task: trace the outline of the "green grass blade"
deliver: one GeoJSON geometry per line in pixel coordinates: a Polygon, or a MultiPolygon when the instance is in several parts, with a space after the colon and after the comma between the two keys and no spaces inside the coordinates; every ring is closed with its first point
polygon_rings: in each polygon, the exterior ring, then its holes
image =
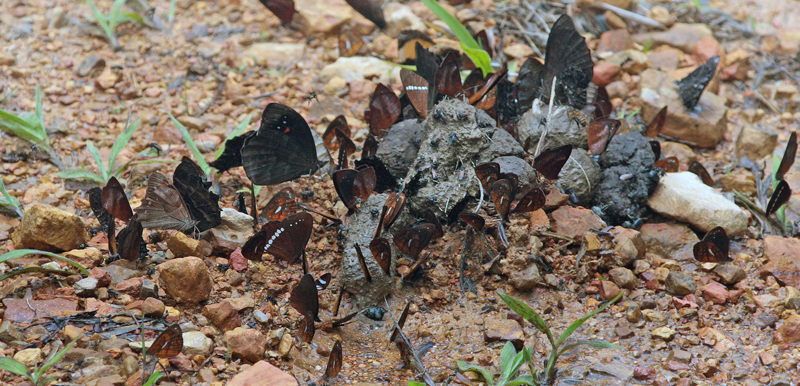
{"type": "Polygon", "coordinates": [[[163,373],[160,372],[160,370],[156,370],[148,377],[147,381],[141,386],[151,386],[155,384],[159,379],[163,377],[163,373]]]}
{"type": "Polygon", "coordinates": [[[34,114],[26,113],[21,113],[19,116],[5,110],[0,109],[0,127],[2,127],[16,136],[32,143],[37,144],[42,142],[41,136],[36,126],[36,122],[38,119],[34,114]]]}
{"type": "Polygon", "coordinates": [[[106,183],[102,176],[96,174],[83,169],[75,169],[71,170],[67,170],[56,173],[57,176],[63,179],[85,179],[94,181],[101,185],[106,183]]]}
{"type": "Polygon", "coordinates": [[[169,9],[168,14],[168,22],[171,27],[172,25],[174,20],[176,7],[177,0],[171,0],[169,9]]]}
{"type": "Polygon", "coordinates": [[[461,361],[457,361],[458,368],[461,372],[472,371],[476,372],[482,376],[487,386],[494,386],[494,381],[491,372],[483,367],[471,364],[461,361]]]}
{"type": "Polygon", "coordinates": [[[0,369],[22,376],[28,376],[28,370],[26,366],[20,362],[12,358],[8,357],[0,357],[0,369]]]}
{"type": "Polygon", "coordinates": [[[491,63],[491,58],[487,52],[482,48],[476,49],[472,47],[469,47],[461,43],[461,47],[464,51],[477,67],[481,69],[485,78],[489,74],[494,72],[491,63]]]}
{"type": "Polygon", "coordinates": [[[127,144],[140,123],[140,119],[137,119],[127,127],[120,135],[115,141],[111,149],[109,157],[108,166],[108,172],[113,173],[114,169],[114,165],[116,161],[117,156],[121,151],[127,144]]]}
{"type": "Polygon", "coordinates": [[[47,370],[61,359],[65,355],[67,351],[75,345],[80,337],[81,336],[77,336],[73,341],[68,344],[41,367],[37,373],[37,377],[40,378],[47,370]]]}
{"type": "Polygon", "coordinates": [[[43,117],[42,97],[40,88],[37,84],[36,91],[36,98],[35,113],[38,120],[38,128],[42,131],[36,134],[40,134],[40,143],[46,139],[46,133],[44,129],[45,125],[43,117]]]}
{"type": "Polygon", "coordinates": [[[516,351],[513,345],[510,341],[507,341],[502,350],[500,355],[501,377],[502,381],[510,378],[512,374],[511,373],[513,363],[516,356],[516,351]]]}
{"type": "Polygon", "coordinates": [[[582,345],[586,345],[596,349],[611,348],[619,348],[619,349],[623,348],[622,346],[612,343],[604,341],[593,340],[591,341],[579,341],[575,343],[569,344],[567,345],[559,351],[558,356],[560,356],[564,353],[577,347],[582,345]]]}
{"type": "Polygon", "coordinates": [[[210,171],[210,167],[205,160],[185,126],[178,121],[172,114],[168,112],[171,119],[181,133],[183,138],[190,150],[194,156],[198,164],[205,175],[208,176],[210,171]]]}
{"type": "Polygon", "coordinates": [[[457,18],[451,14],[435,0],[422,0],[422,2],[432,10],[436,16],[443,20],[460,41],[462,48],[478,67],[482,70],[484,75],[494,72],[489,61],[487,68],[485,59],[478,57],[473,57],[476,51],[483,51],[488,59],[488,53],[485,52],[482,47],[472,36],[463,25],[459,22],[457,18]]]}
{"type": "Polygon", "coordinates": [[[512,381],[508,383],[506,383],[506,386],[510,386],[525,385],[531,386],[536,385],[534,378],[530,375],[523,375],[516,378],[512,381]]]}
{"type": "Polygon", "coordinates": [[[33,272],[40,272],[48,274],[64,276],[69,276],[73,274],[73,272],[63,270],[59,270],[49,269],[37,266],[24,267],[26,268],[16,269],[12,270],[7,273],[0,276],[0,282],[12,277],[33,272]]]}
{"type": "Polygon", "coordinates": [[[88,270],[78,263],[70,259],[51,252],[44,251],[32,249],[17,249],[19,250],[10,251],[0,256],[0,263],[3,263],[9,260],[26,256],[31,254],[35,254],[42,255],[54,258],[68,263],[76,268],[82,273],[87,276],[89,275],[88,270]]]}
{"type": "Polygon", "coordinates": [[[112,9],[109,15],[109,24],[112,31],[116,28],[117,24],[121,21],[122,13],[122,8],[126,1],[127,0],[115,0],[112,6],[112,9]]]}
{"type": "Polygon", "coordinates": [[[614,303],[622,296],[624,292],[620,292],[615,298],[599,307],[595,310],[574,322],[563,332],[554,346],[554,349],[558,347],[575,331],[584,323],[589,319],[595,315],[603,310],[610,305],[614,303]]]}
{"type": "Polygon", "coordinates": [[[536,328],[547,336],[550,343],[554,344],[554,338],[551,331],[544,320],[529,306],[523,302],[513,297],[497,292],[503,301],[515,312],[533,324],[535,328],[536,328]]]}
{"type": "Polygon", "coordinates": [[[87,147],[90,153],[94,159],[100,171],[104,182],[108,180],[108,172],[105,167],[104,163],[98,149],[95,146],[91,140],[87,140],[87,147]]]}
{"type": "Polygon", "coordinates": [[[228,136],[220,147],[215,154],[214,159],[218,159],[219,157],[224,151],[228,141],[229,140],[234,137],[236,137],[242,134],[249,124],[251,120],[251,116],[249,114],[228,136]]]}
{"type": "Polygon", "coordinates": [[[10,195],[10,194],[5,187],[1,178],[0,181],[0,193],[2,193],[4,200],[4,202],[13,207],[20,218],[22,217],[23,213],[20,202],[14,197],[10,195]]]}

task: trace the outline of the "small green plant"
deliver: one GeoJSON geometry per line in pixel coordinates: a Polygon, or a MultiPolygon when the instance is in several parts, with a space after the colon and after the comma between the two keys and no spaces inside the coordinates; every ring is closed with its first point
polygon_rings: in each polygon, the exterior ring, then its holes
{"type": "Polygon", "coordinates": [[[155,384],[159,379],[163,377],[164,374],[159,370],[155,370],[148,378],[146,381],[142,386],[151,386],[155,384]]]}
{"type": "MultiPolygon", "coordinates": [[[[599,307],[594,311],[575,321],[556,339],[544,320],[529,306],[523,302],[513,297],[497,292],[503,301],[515,312],[531,323],[536,329],[545,334],[551,347],[551,351],[544,370],[540,372],[534,367],[532,357],[533,351],[532,347],[525,347],[518,354],[511,343],[506,344],[501,353],[501,368],[500,377],[496,385],[500,386],[527,385],[538,385],[549,384],[554,380],[556,373],[556,363],[559,357],[566,352],[582,345],[587,345],[594,348],[623,348],[618,345],[603,341],[578,341],[574,343],[563,345],[570,335],[576,331],[583,323],[615,302],[621,297],[622,292],[609,302],[599,307]],[[531,375],[516,376],[523,363],[528,363],[531,375]]],[[[474,371],[481,374],[488,386],[494,386],[495,382],[491,372],[479,366],[459,361],[458,366],[460,371],[474,371]]]]}
{"type": "Polygon", "coordinates": [[[40,369],[37,364],[32,371],[29,369],[22,363],[10,357],[0,357],[0,369],[5,370],[10,372],[27,378],[30,383],[35,386],[41,386],[46,385],[54,381],[57,377],[53,375],[45,377],[44,374],[56,363],[63,357],[68,350],[74,346],[78,339],[76,338],[62,349],[53,354],[40,369]]]}
{"type": "Polygon", "coordinates": [[[645,44],[643,48],[643,53],[646,54],[651,50],[654,41],[652,37],[650,37],[650,38],[645,44]]]}
{"type": "Polygon", "coordinates": [[[17,115],[5,110],[0,109],[0,129],[11,133],[33,144],[41,147],[51,152],[50,144],[48,143],[47,134],[43,118],[41,90],[37,84],[36,90],[35,103],[35,113],[24,112],[17,115]]]}
{"type": "Polygon", "coordinates": [[[491,57],[459,21],[435,0],[422,0],[424,4],[434,12],[436,16],[443,20],[460,41],[460,46],[477,67],[481,69],[485,78],[489,74],[495,72],[491,65],[491,57]]]}
{"type": "MultiPolygon", "coordinates": [[[[25,256],[33,254],[42,255],[66,262],[79,270],[82,275],[87,276],[89,275],[88,270],[79,263],[70,259],[54,253],[32,249],[19,249],[17,250],[10,251],[0,256],[0,264],[13,259],[21,258],[25,256]]],[[[51,272],[52,270],[40,267],[30,267],[19,270],[15,270],[0,276],[0,281],[4,280],[10,277],[23,273],[35,271],[40,271],[51,272]]],[[[57,272],[63,273],[61,270],[57,272]]]]}
{"type": "Polygon", "coordinates": [[[137,23],[142,23],[143,19],[141,15],[131,12],[123,12],[122,8],[125,4],[126,0],[115,0],[112,6],[111,12],[107,15],[102,12],[92,0],[86,0],[87,4],[89,5],[94,19],[100,27],[95,27],[102,34],[116,52],[122,48],[117,39],[116,33],[116,29],[119,24],[127,22],[137,23]]]}
{"type": "Polygon", "coordinates": [[[0,206],[3,209],[10,210],[15,215],[20,218],[22,217],[23,213],[21,205],[19,201],[15,197],[11,196],[5,187],[1,178],[0,180],[0,193],[2,193],[2,197],[0,197],[0,206]]]}
{"type": "Polygon", "coordinates": [[[138,119],[127,126],[125,130],[119,135],[112,146],[107,163],[103,161],[101,154],[97,148],[91,140],[87,140],[86,145],[96,164],[101,174],[90,172],[82,167],[81,169],[65,170],[56,174],[63,179],[86,179],[94,181],[100,184],[104,184],[113,176],[119,178],[124,171],[131,165],[133,160],[146,155],[153,150],[149,147],[138,154],[130,161],[116,169],[116,158],[129,141],[140,123],[140,119],[138,119]]]}
{"type": "MultiPolygon", "coordinates": [[[[173,122],[179,130],[185,142],[189,148],[192,154],[195,158],[203,173],[208,177],[210,177],[212,173],[212,168],[205,160],[194,141],[191,135],[184,125],[179,121],[170,113],[168,113],[173,122]]],[[[214,157],[215,161],[224,152],[228,139],[241,135],[250,123],[251,117],[248,115],[228,136],[226,139],[216,152],[214,157]]]]}

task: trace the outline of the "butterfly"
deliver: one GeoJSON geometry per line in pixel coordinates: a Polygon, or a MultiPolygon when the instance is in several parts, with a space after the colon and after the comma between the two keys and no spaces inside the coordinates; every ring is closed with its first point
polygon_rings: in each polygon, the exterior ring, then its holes
{"type": "Polygon", "coordinates": [[[781,180],[776,187],[769,201],[765,212],[767,216],[771,215],[771,214],[776,212],[779,208],[788,202],[791,197],[792,192],[788,184],[785,180],[781,180]]]}
{"type": "Polygon", "coordinates": [[[323,381],[327,381],[333,378],[337,377],[341,370],[342,366],[343,357],[341,341],[337,340],[334,345],[331,351],[327,365],[323,377],[323,381]]]}
{"type": "Polygon", "coordinates": [[[197,227],[200,232],[213,228],[221,224],[221,210],[219,206],[219,196],[208,189],[211,187],[212,182],[206,182],[205,177],[200,168],[196,163],[187,157],[183,157],[182,161],[175,170],[173,176],[173,183],[175,187],[180,193],[190,212],[193,218],[197,220],[197,227]]]}
{"type": "Polygon", "coordinates": [[[398,58],[400,63],[405,64],[413,64],[416,59],[416,51],[415,46],[418,42],[423,48],[429,48],[434,45],[433,41],[426,33],[416,30],[402,30],[398,36],[398,58]]]}
{"type": "Polygon", "coordinates": [[[208,164],[222,172],[227,171],[233,168],[242,166],[242,159],[241,150],[245,142],[257,133],[256,131],[250,131],[250,132],[234,137],[230,138],[225,141],[224,148],[221,154],[213,161],[208,164]]]}
{"type": "Polygon", "coordinates": [[[367,120],[370,130],[370,134],[374,135],[378,139],[382,138],[386,131],[397,121],[401,114],[402,109],[401,104],[399,99],[390,88],[378,82],[369,102],[369,116],[367,120]]]}
{"type": "Polygon", "coordinates": [[[586,128],[590,153],[593,155],[598,155],[604,152],[608,144],[615,134],[621,125],[621,121],[614,119],[606,118],[608,119],[597,120],[590,122],[586,128]]]}
{"type": "Polygon", "coordinates": [[[313,230],[313,219],[311,215],[305,212],[301,212],[289,216],[281,221],[271,221],[263,225],[261,229],[248,239],[242,247],[242,254],[250,260],[259,261],[264,252],[269,253],[283,261],[294,261],[303,254],[306,246],[313,230]]]}
{"type": "Polygon", "coordinates": [[[305,274],[291,292],[290,299],[290,304],[303,318],[300,324],[300,335],[304,342],[312,342],[315,331],[315,321],[322,321],[318,319],[319,307],[319,302],[317,288],[314,280],[312,274],[305,274]]]}
{"type": "Polygon", "coordinates": [[[688,171],[698,175],[704,184],[711,186],[715,185],[713,179],[705,167],[701,163],[694,161],[688,166],[688,171]]]}
{"type": "Polygon", "coordinates": [[[364,45],[363,37],[354,29],[348,26],[345,26],[341,28],[338,39],[339,57],[350,57],[355,56],[364,45]]]}
{"type": "Polygon", "coordinates": [[[260,0],[261,3],[280,19],[283,24],[287,24],[291,22],[295,11],[295,4],[293,0],[260,0]]]}
{"type": "Polygon", "coordinates": [[[176,356],[180,354],[183,348],[183,343],[182,331],[178,323],[175,323],[166,328],[153,342],[147,350],[148,353],[159,358],[168,358],[176,356]]]}
{"type": "Polygon", "coordinates": [[[553,180],[557,179],[561,170],[569,158],[572,151],[572,145],[568,144],[543,151],[534,159],[533,167],[548,179],[553,180]]]}
{"type": "Polygon", "coordinates": [[[481,216],[475,213],[464,212],[458,215],[459,219],[468,225],[472,227],[477,230],[482,230],[485,225],[485,219],[481,216]]]}
{"type": "Polygon", "coordinates": [[[664,106],[656,115],[651,122],[647,125],[645,133],[648,138],[653,138],[657,136],[661,131],[666,123],[667,113],[667,106],[664,106]]]}
{"type": "Polygon", "coordinates": [[[246,139],[241,150],[242,164],[249,179],[256,185],[273,185],[292,180],[313,173],[319,169],[322,163],[318,158],[315,139],[308,125],[301,115],[288,106],[278,103],[270,103],[262,113],[261,124],[256,134],[246,139]]]}
{"type": "Polygon", "coordinates": [[[273,196],[261,212],[260,217],[264,222],[277,221],[282,221],[287,217],[296,213],[298,206],[295,197],[295,193],[291,187],[288,187],[281,190],[274,195],[273,196]]]}
{"type": "Polygon", "coordinates": [[[669,157],[659,160],[654,163],[654,167],[658,168],[662,170],[666,173],[675,173],[679,171],[679,162],[677,157],[669,157]]]}
{"type": "Polygon", "coordinates": [[[386,212],[383,216],[383,220],[382,222],[384,230],[390,228],[404,208],[406,203],[406,196],[402,193],[398,193],[390,192],[388,196],[384,205],[386,212]]]}
{"type": "Polygon", "coordinates": [[[359,13],[372,22],[380,29],[384,29],[386,27],[386,23],[381,5],[381,4],[374,0],[344,0],[359,13]]]}
{"type": "Polygon", "coordinates": [[[336,192],[351,214],[356,211],[358,205],[366,201],[375,189],[377,180],[374,168],[368,166],[357,170],[351,169],[345,169],[339,170],[333,173],[332,178],[336,192]]]}
{"type": "Polygon", "coordinates": [[[684,106],[689,110],[694,109],[701,97],[703,92],[709,83],[713,78],[716,72],[719,62],[719,56],[713,56],[703,64],[699,66],[687,76],[676,83],[679,88],[679,95],[684,106]]]}
{"type": "Polygon", "coordinates": [[[418,225],[414,225],[402,228],[397,231],[394,237],[394,243],[401,253],[412,258],[416,258],[424,248],[428,246],[432,240],[433,236],[436,231],[436,227],[433,224],[423,223],[418,225]]]}
{"type": "Polygon", "coordinates": [[[493,183],[489,191],[498,213],[503,220],[507,220],[510,213],[525,213],[535,211],[544,207],[547,198],[541,188],[536,187],[527,192],[512,209],[511,204],[517,189],[516,183],[509,179],[503,178],[493,183]]]}
{"type": "Polygon", "coordinates": [[[119,257],[125,260],[134,261],[142,257],[142,247],[144,244],[144,240],[142,236],[143,231],[143,227],[135,214],[131,219],[127,226],[124,228],[117,234],[116,239],[117,249],[119,257]]]}
{"type": "Polygon", "coordinates": [[[730,260],[729,255],[729,248],[730,240],[724,228],[720,227],[716,227],[706,233],[702,240],[696,243],[693,247],[693,253],[696,260],[702,262],[721,262],[730,260]]]}
{"type": "Polygon", "coordinates": [[[116,178],[113,175],[102,189],[101,195],[103,208],[115,218],[127,223],[133,215],[133,213],[129,201],[125,193],[123,188],[116,178]]]}
{"type": "Polygon", "coordinates": [[[783,180],[784,176],[791,168],[793,164],[796,157],[798,145],[796,132],[793,131],[791,134],[782,158],[777,171],[776,170],[775,178],[778,180],[783,180]]]}

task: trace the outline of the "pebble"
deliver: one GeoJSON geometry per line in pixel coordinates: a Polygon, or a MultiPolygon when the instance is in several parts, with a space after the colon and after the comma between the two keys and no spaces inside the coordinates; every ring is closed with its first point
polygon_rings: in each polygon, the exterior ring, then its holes
{"type": "MultiPolygon", "coordinates": [[[[230,254],[245,243],[254,233],[253,228],[253,218],[232,208],[223,208],[221,214],[221,224],[216,227],[211,229],[203,234],[202,239],[210,243],[213,253],[217,254],[226,255],[230,254]]],[[[231,266],[237,271],[244,271],[248,266],[247,261],[243,256],[239,256],[235,259],[231,255],[231,266]]]]}
{"type": "Polygon", "coordinates": [[[680,297],[693,293],[696,288],[695,279],[689,274],[682,271],[671,271],[667,276],[665,282],[665,288],[667,292],[680,297]]]}
{"type": "Polygon", "coordinates": [[[621,267],[617,267],[610,270],[609,275],[612,281],[618,286],[622,288],[629,289],[635,289],[638,285],[638,280],[632,271],[626,268],[621,267]]]}
{"type": "Polygon", "coordinates": [[[200,331],[190,331],[182,334],[184,343],[182,352],[187,356],[192,357],[196,355],[209,356],[213,351],[214,346],[213,341],[200,331]]]}
{"type": "Polygon", "coordinates": [[[294,63],[302,59],[305,48],[305,44],[291,43],[279,43],[266,42],[262,43],[255,43],[246,48],[241,55],[241,61],[249,66],[258,65],[264,67],[282,67],[294,63]]]}
{"type": "Polygon", "coordinates": [[[626,320],[630,323],[635,324],[639,323],[643,317],[643,313],[641,309],[637,304],[633,306],[629,307],[625,313],[626,320]]]}
{"type": "MultiPolygon", "coordinates": [[[[93,247],[88,248],[71,250],[64,253],[64,256],[80,264],[85,268],[93,270],[104,262],[103,252],[93,247]]],[[[104,287],[109,286],[110,282],[107,283],[98,278],[98,287],[104,287]]]]}
{"type": "Polygon", "coordinates": [[[748,214],[731,201],[726,198],[716,190],[704,184],[695,173],[688,172],[668,173],[660,179],[656,189],[647,202],[649,207],[660,214],[678,221],[689,223],[704,232],[708,231],[718,226],[723,227],[730,236],[741,235],[745,231],[749,219],[748,214]]]}
{"type": "Polygon", "coordinates": [[[616,335],[622,339],[627,339],[632,337],[636,335],[635,334],[633,330],[626,326],[620,326],[615,329],[615,331],[616,335]]]}
{"type": "Polygon", "coordinates": [[[243,325],[238,313],[238,311],[234,308],[232,304],[227,301],[222,301],[222,302],[204,306],[202,311],[203,315],[212,323],[223,331],[230,331],[243,325]]]}
{"type": "Polygon", "coordinates": [[[142,311],[145,316],[152,317],[160,317],[164,315],[165,311],[165,306],[163,302],[157,299],[152,297],[147,297],[144,301],[142,305],[142,311]]]}
{"type": "Polygon", "coordinates": [[[14,354],[13,358],[21,363],[27,367],[31,368],[36,365],[41,361],[42,357],[42,350],[38,348],[30,348],[21,350],[14,354]]]}
{"type": "Polygon", "coordinates": [[[723,285],[719,283],[715,282],[711,282],[703,288],[703,298],[708,301],[712,302],[716,304],[725,304],[728,298],[729,294],[727,288],[723,285]]]}
{"type": "Polygon", "coordinates": [[[43,250],[51,252],[59,252],[73,250],[86,243],[85,225],[80,217],[74,214],[48,205],[34,204],[25,209],[21,222],[12,235],[13,241],[17,249],[29,248],[43,250]]]}
{"type": "Polygon", "coordinates": [[[392,38],[396,38],[402,30],[413,30],[425,32],[427,28],[421,18],[412,12],[411,8],[408,6],[403,4],[391,2],[386,4],[384,9],[384,13],[386,21],[386,26],[381,32],[392,38]]]}
{"type": "Polygon", "coordinates": [[[167,248],[178,258],[190,256],[202,257],[200,249],[200,242],[182,232],[172,232],[167,240],[167,248]]]}
{"type": "Polygon", "coordinates": [[[268,362],[264,361],[259,361],[252,366],[240,372],[233,377],[227,385],[228,386],[297,386],[297,381],[293,375],[282,371],[268,362]]]}
{"type": "Polygon", "coordinates": [[[786,238],[778,236],[768,236],[764,238],[764,256],[768,261],[761,269],[759,276],[763,278],[770,276],[774,276],[780,282],[787,286],[800,287],[800,267],[796,262],[800,261],[800,240],[793,238],[786,238]]]}
{"type": "Polygon", "coordinates": [[[677,331],[665,326],[661,326],[651,331],[651,337],[655,339],[660,339],[666,341],[672,340],[675,335],[676,335],[677,331]]]}
{"type": "Polygon", "coordinates": [[[511,341],[519,350],[522,345],[524,340],[524,334],[522,329],[516,321],[509,319],[486,318],[485,323],[484,340],[489,343],[499,341],[511,341]]]}
{"type": "Polygon", "coordinates": [[[293,345],[293,339],[290,333],[285,333],[282,337],[278,346],[278,352],[281,357],[286,357],[292,349],[293,345]]]}
{"type": "Polygon", "coordinates": [[[394,67],[377,58],[369,57],[340,57],[335,62],[324,67],[318,75],[320,82],[326,83],[336,76],[343,78],[348,82],[364,79],[371,79],[377,83],[390,84],[399,84],[399,80],[394,82],[394,77],[399,77],[399,71],[394,67]]]}
{"type": "Polygon", "coordinates": [[[531,290],[541,281],[541,277],[538,268],[536,264],[530,264],[521,270],[514,267],[508,270],[508,283],[518,290],[523,291],[531,290]]]}
{"type": "Polygon", "coordinates": [[[260,331],[253,329],[246,329],[239,327],[225,333],[225,341],[233,358],[241,358],[251,362],[255,362],[263,358],[267,347],[267,339],[260,331]]]}
{"type": "Polygon", "coordinates": [[[713,271],[720,279],[719,281],[723,284],[728,285],[732,285],[738,283],[746,278],[746,272],[742,268],[737,265],[730,263],[725,263],[721,264],[717,264],[713,271]]]}
{"type": "Polygon", "coordinates": [[[744,124],[735,143],[735,151],[737,155],[746,157],[752,160],[759,160],[773,153],[777,144],[778,136],[777,131],[748,124],[744,124]]]}
{"type": "Polygon", "coordinates": [[[75,73],[80,77],[84,77],[95,78],[99,76],[103,71],[105,69],[106,63],[104,59],[96,55],[88,55],[81,63],[75,73]]]}
{"type": "Polygon", "coordinates": [[[197,257],[184,257],[170,260],[158,265],[159,279],[159,284],[169,296],[182,303],[197,303],[207,299],[212,289],[213,283],[209,275],[208,269],[202,260],[197,257]]]}
{"type": "Polygon", "coordinates": [[[571,238],[575,240],[580,240],[582,235],[590,229],[603,229],[606,225],[594,212],[589,209],[579,207],[563,206],[550,213],[554,223],[553,225],[556,232],[560,234],[571,238]]]}
{"type": "Polygon", "coordinates": [[[80,297],[89,297],[94,296],[96,287],[98,286],[98,279],[91,277],[87,277],[76,282],[73,286],[75,290],[75,294],[80,297]]]}
{"type": "Polygon", "coordinates": [[[669,30],[665,31],[640,33],[632,36],[633,41],[641,45],[649,45],[654,49],[663,45],[675,47],[680,49],[685,52],[691,52],[695,44],[703,38],[712,35],[711,30],[705,24],[695,24],[675,23],[669,30]]]}
{"type": "Polygon", "coordinates": [[[24,339],[23,336],[9,321],[5,320],[0,325],[0,341],[5,343],[9,343],[13,341],[21,341],[24,339]]]}
{"type": "Polygon", "coordinates": [[[154,298],[158,298],[158,287],[156,283],[148,279],[141,280],[142,281],[138,296],[141,299],[154,298]]]}

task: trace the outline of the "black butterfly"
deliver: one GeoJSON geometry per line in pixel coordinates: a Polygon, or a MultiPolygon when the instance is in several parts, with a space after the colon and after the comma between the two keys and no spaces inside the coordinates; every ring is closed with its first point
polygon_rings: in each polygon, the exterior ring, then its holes
{"type": "Polygon", "coordinates": [[[245,142],[250,138],[256,134],[256,131],[252,131],[229,139],[225,142],[225,148],[218,158],[208,164],[222,172],[226,171],[232,168],[242,166],[242,161],[241,150],[245,142]]]}
{"type": "Polygon", "coordinates": [[[263,112],[260,127],[256,134],[244,141],[244,145],[241,150],[242,164],[249,179],[256,185],[273,185],[292,180],[308,174],[314,173],[321,166],[317,156],[314,138],[308,125],[301,115],[291,108],[285,105],[277,103],[270,103],[263,112]]]}
{"type": "Polygon", "coordinates": [[[181,195],[189,210],[192,216],[197,222],[196,228],[201,232],[215,227],[221,224],[221,210],[219,204],[219,196],[209,190],[212,183],[205,181],[205,178],[199,166],[186,156],[173,173],[173,183],[181,195]]]}
{"type": "Polygon", "coordinates": [[[701,65],[680,81],[675,81],[679,88],[679,94],[683,103],[687,110],[691,110],[696,106],[700,99],[703,92],[708,84],[713,78],[719,63],[719,56],[714,56],[702,65],[701,65]]]}

